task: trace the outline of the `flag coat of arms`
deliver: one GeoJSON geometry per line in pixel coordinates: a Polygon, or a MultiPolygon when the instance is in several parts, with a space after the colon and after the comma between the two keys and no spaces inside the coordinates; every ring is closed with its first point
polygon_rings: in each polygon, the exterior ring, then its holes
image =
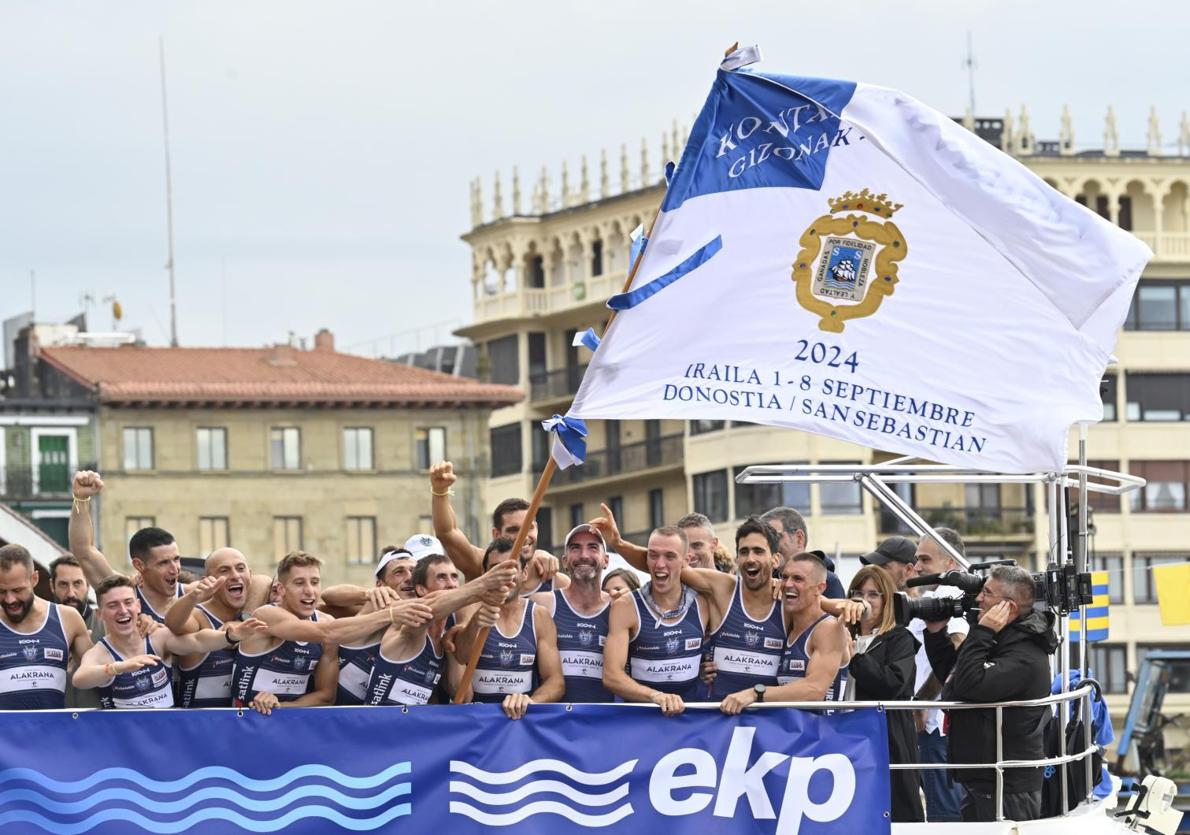
{"type": "Polygon", "coordinates": [[[569,415],[582,420],[635,418],[734,419],[810,431],[872,447],[982,470],[1017,472],[1061,469],[1066,463],[1066,433],[1072,423],[1102,419],[1099,385],[1138,279],[1152,253],[1142,242],[1064,196],[1020,164],[938,112],[896,90],[851,82],[766,74],[740,67],[729,55],[691,132],[629,290],[608,302],[618,313],[594,354],[569,415]]]}

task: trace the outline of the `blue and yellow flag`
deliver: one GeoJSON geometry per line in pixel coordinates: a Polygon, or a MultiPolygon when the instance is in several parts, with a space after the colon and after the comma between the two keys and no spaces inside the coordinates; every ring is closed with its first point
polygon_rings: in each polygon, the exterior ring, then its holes
{"type": "MultiPolygon", "coordinates": [[[[1086,620],[1086,634],[1088,642],[1096,642],[1107,641],[1109,634],[1109,575],[1107,571],[1096,571],[1091,573],[1093,598],[1091,603],[1083,609],[1083,614],[1086,620]]],[[[1071,642],[1079,642],[1084,628],[1077,611],[1069,615],[1069,633],[1071,642]]]]}

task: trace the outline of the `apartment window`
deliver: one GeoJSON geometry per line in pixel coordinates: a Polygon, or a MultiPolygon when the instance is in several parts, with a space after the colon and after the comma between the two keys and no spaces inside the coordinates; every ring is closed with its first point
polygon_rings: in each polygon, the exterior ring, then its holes
{"type": "MultiPolygon", "coordinates": [[[[861,514],[863,510],[862,488],[858,482],[850,481],[846,482],[828,482],[819,484],[820,510],[825,515],[836,515],[861,514]]],[[[821,462],[825,464],[834,463],[849,464],[853,465],[859,462],[821,462]]]]}
{"type": "Polygon", "coordinates": [[[689,431],[690,435],[695,435],[708,433],[724,429],[725,425],[725,421],[719,420],[693,420],[689,422],[689,431]]]}
{"type": "Polygon", "coordinates": [[[1124,326],[1126,330],[1153,331],[1190,330],[1190,281],[1144,281],[1138,286],[1127,315],[1124,326]]]}
{"type": "Polygon", "coordinates": [[[199,517],[199,542],[200,552],[204,557],[217,549],[230,546],[229,525],[229,519],[225,517],[199,517]]]}
{"type": "Polygon", "coordinates": [[[1101,684],[1104,691],[1109,694],[1122,694],[1127,692],[1126,661],[1126,646],[1115,644],[1094,643],[1089,646],[1089,663],[1091,675],[1101,684]]]}
{"type": "Polygon", "coordinates": [[[665,525],[664,497],[664,491],[660,487],[649,491],[648,495],[650,516],[650,528],[655,529],[665,525]]]}
{"type": "Polygon", "coordinates": [[[352,427],[343,429],[344,457],[344,468],[351,471],[370,470],[374,469],[373,448],[373,429],[366,427],[352,427]]]}
{"type": "Polygon", "coordinates": [[[554,546],[552,519],[552,509],[548,507],[540,507],[536,519],[538,527],[538,547],[544,550],[552,550],[554,546]]]}
{"type": "Polygon", "coordinates": [[[271,431],[271,467],[275,470],[296,470],[300,468],[300,430],[295,427],[273,427],[271,431]]]}
{"type": "Polygon", "coordinates": [[[539,254],[532,254],[526,257],[525,264],[525,286],[529,288],[541,289],[545,287],[545,272],[544,257],[539,254]]]}
{"type": "Polygon", "coordinates": [[[505,426],[490,428],[491,477],[497,477],[515,474],[521,472],[522,463],[521,428],[520,423],[514,423],[505,426]]]}
{"type": "Polygon", "coordinates": [[[446,460],[446,429],[442,427],[425,427],[416,429],[416,448],[418,467],[422,470],[428,470],[434,464],[446,460]]]}
{"type": "Polygon", "coordinates": [[[225,428],[201,427],[196,429],[197,459],[197,469],[202,470],[227,470],[227,433],[225,428]]]}
{"type": "Polygon", "coordinates": [[[1103,422],[1115,422],[1117,418],[1116,408],[1117,400],[1118,377],[1114,374],[1107,374],[1100,383],[1100,392],[1103,405],[1103,422]]]}
{"type": "Polygon", "coordinates": [[[585,522],[584,513],[584,505],[581,503],[576,503],[569,506],[570,525],[572,529],[585,522]]]}
{"type": "Polygon", "coordinates": [[[125,532],[125,537],[126,541],[131,539],[132,535],[141,529],[156,526],[156,521],[155,517],[147,516],[141,516],[137,517],[126,517],[125,532]]]}
{"type": "Polygon", "coordinates": [[[126,471],[153,469],[154,464],[153,445],[153,429],[146,427],[126,427],[123,431],[124,467],[126,471]]]}
{"type": "Polygon", "coordinates": [[[1129,421],[1161,422],[1190,420],[1190,374],[1127,374],[1126,379],[1127,399],[1126,414],[1129,421]]]}
{"type": "MultiPolygon", "coordinates": [[[[1190,665],[1183,662],[1174,662],[1167,665],[1169,677],[1168,682],[1168,693],[1190,693],[1190,665]]],[[[1190,644],[1178,644],[1167,643],[1163,644],[1138,644],[1136,648],[1138,668],[1146,655],[1151,651],[1185,651],[1190,650],[1190,644]]]]}
{"type": "MultiPolygon", "coordinates": [[[[531,468],[534,473],[541,473],[550,457],[552,434],[542,431],[531,431],[531,468]]],[[[593,463],[589,455],[587,461],[593,463]]]]}
{"type": "Polygon", "coordinates": [[[604,261],[603,250],[603,240],[597,239],[592,242],[591,257],[591,277],[597,277],[603,275],[603,265],[604,261]]]}
{"type": "Polygon", "coordinates": [[[273,518],[274,555],[276,563],[293,551],[302,550],[303,532],[303,525],[302,518],[297,516],[279,516],[273,518]]]}
{"type": "Polygon", "coordinates": [[[624,523],[624,508],[622,496],[611,496],[606,499],[607,504],[618,524],[622,526],[624,523]]]}
{"type": "Polygon", "coordinates": [[[1122,554],[1096,554],[1090,559],[1091,571],[1107,571],[1109,581],[1109,604],[1123,604],[1123,582],[1124,566],[1122,554]]]}
{"type": "Polygon", "coordinates": [[[739,466],[732,471],[735,499],[735,514],[737,519],[743,519],[751,515],[761,515],[769,509],[782,506],[792,507],[808,515],[810,510],[810,484],[795,482],[763,483],[741,483],[734,481],[747,467],[739,466]]]}
{"type": "Polygon", "coordinates": [[[348,516],[346,520],[346,533],[347,561],[351,565],[370,564],[374,561],[377,552],[376,545],[376,518],[369,516],[348,516]]]}
{"type": "Polygon", "coordinates": [[[487,350],[489,366],[489,378],[491,383],[514,385],[519,383],[520,377],[518,339],[517,335],[513,335],[493,340],[487,343],[487,350]]]}
{"type": "Polygon", "coordinates": [[[1129,469],[1132,474],[1146,479],[1147,483],[1142,489],[1130,493],[1132,512],[1183,512],[1187,510],[1186,493],[1189,461],[1131,461],[1129,469]]]}
{"type": "Polygon", "coordinates": [[[1182,554],[1134,554],[1132,558],[1133,588],[1133,603],[1138,604],[1154,604],[1158,602],[1157,590],[1153,572],[1153,567],[1190,561],[1190,555],[1182,554]]]}
{"type": "Polygon", "coordinates": [[[728,470],[718,470],[704,473],[696,474],[692,477],[694,510],[707,516],[711,521],[716,523],[728,521],[728,470]]]}

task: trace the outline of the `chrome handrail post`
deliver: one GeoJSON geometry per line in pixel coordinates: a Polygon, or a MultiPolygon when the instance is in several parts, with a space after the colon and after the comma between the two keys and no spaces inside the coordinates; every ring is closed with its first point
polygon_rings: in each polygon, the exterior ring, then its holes
{"type": "Polygon", "coordinates": [[[1003,799],[1004,779],[1002,761],[1003,763],[1003,741],[1002,737],[1003,717],[1003,708],[997,704],[996,709],[996,760],[995,799],[996,821],[1004,821],[1003,810],[1003,799]]]}

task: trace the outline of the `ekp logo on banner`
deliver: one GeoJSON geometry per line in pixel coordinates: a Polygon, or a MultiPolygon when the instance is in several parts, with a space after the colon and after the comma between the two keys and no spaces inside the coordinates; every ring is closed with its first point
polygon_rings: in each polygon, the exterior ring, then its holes
{"type": "Polygon", "coordinates": [[[496,705],[402,708],[332,708],[261,715],[230,710],[182,711],[10,712],[3,717],[12,732],[0,737],[0,825],[15,823],[45,831],[108,834],[181,832],[201,824],[204,834],[275,831],[319,833],[450,830],[453,835],[467,835],[515,825],[519,835],[591,832],[705,833],[711,825],[721,835],[758,832],[803,835],[842,831],[889,833],[889,768],[884,714],[871,709],[821,716],[792,709],[767,709],[728,719],[717,711],[693,709],[674,719],[624,705],[534,705],[525,720],[510,722],[496,705]]]}

